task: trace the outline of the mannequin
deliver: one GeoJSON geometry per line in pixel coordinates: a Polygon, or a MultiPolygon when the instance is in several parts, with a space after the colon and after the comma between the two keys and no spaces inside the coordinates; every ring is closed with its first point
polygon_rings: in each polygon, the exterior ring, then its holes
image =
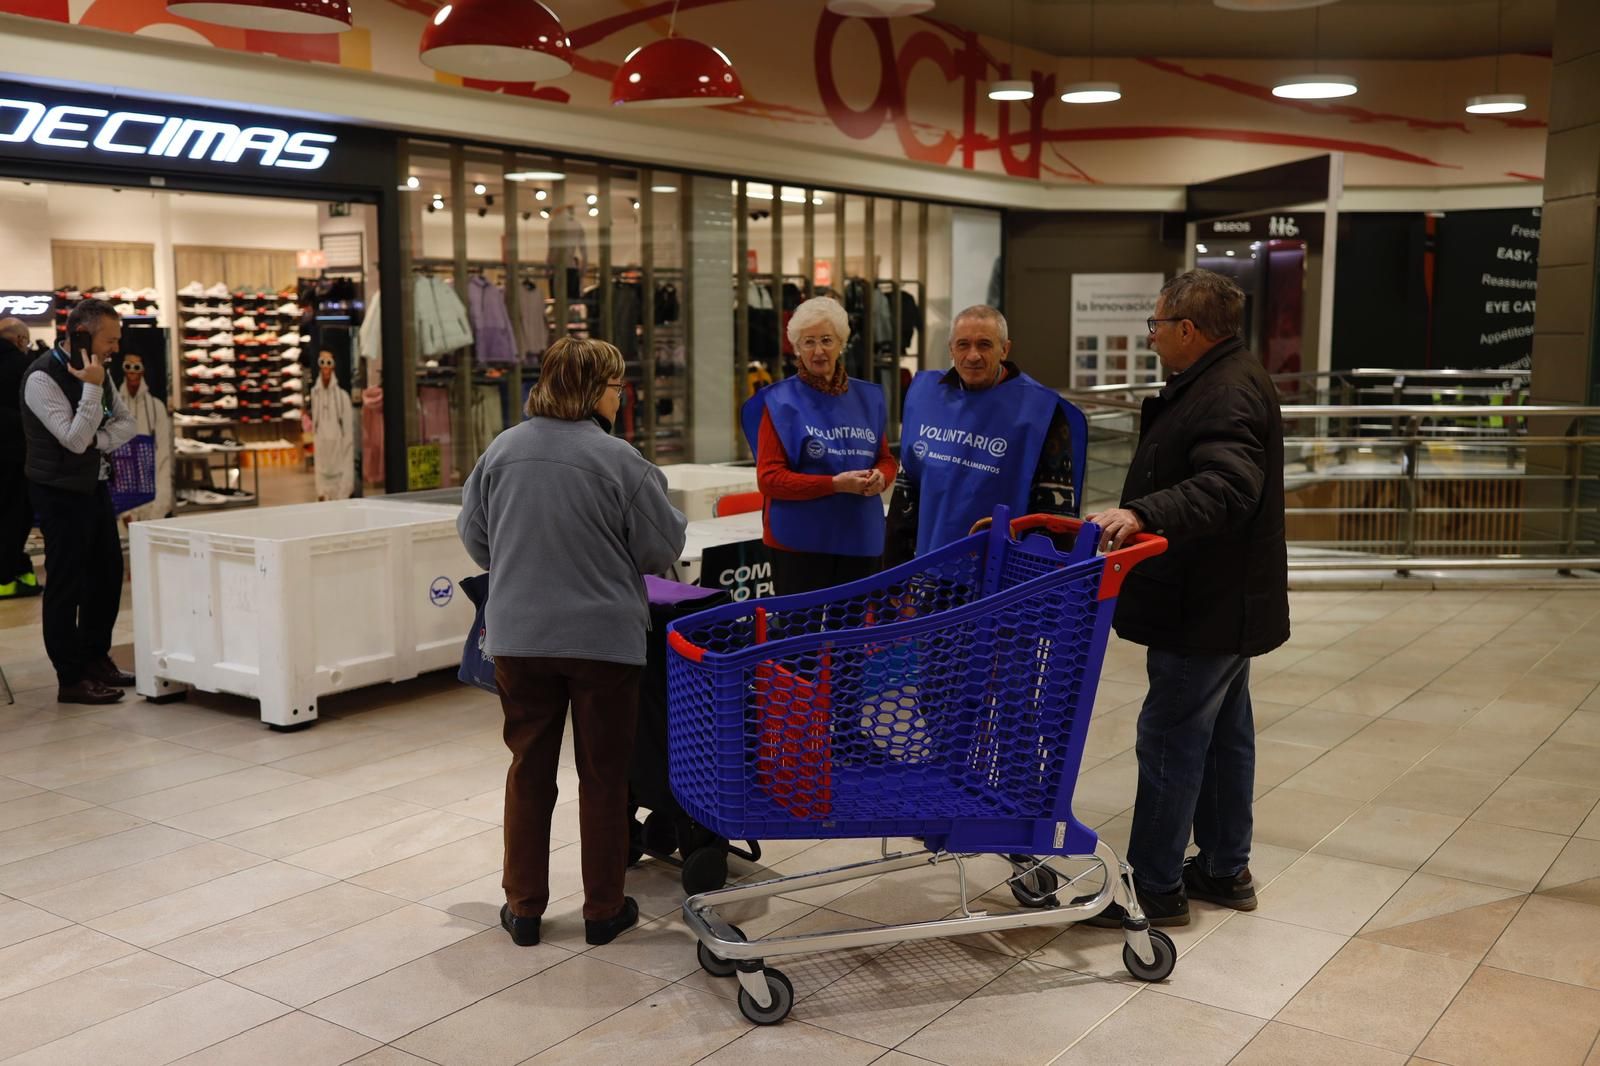
{"type": "Polygon", "coordinates": [[[307,414],[313,433],[317,499],[321,501],[346,499],[352,495],[355,487],[353,406],[349,395],[336,380],[334,356],[329,350],[322,350],[318,358],[318,378],[311,391],[307,414]]]}
{"type": "Polygon", "coordinates": [[[172,514],[174,499],[173,458],[173,437],[167,405],[152,393],[145,383],[145,368],[141,355],[129,353],[122,358],[123,381],[119,388],[122,400],[134,416],[140,434],[154,437],[156,458],[156,496],[153,501],[125,513],[121,516],[125,524],[138,521],[164,518],[172,514]]]}

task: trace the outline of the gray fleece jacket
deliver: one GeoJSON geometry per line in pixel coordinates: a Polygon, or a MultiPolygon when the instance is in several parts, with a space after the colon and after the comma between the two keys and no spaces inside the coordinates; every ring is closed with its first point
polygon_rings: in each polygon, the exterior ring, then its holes
{"type": "Polygon", "coordinates": [[[649,609],[641,574],[666,572],[678,560],[685,542],[686,518],[669,504],[664,474],[626,442],[611,436],[591,420],[575,422],[535,417],[496,436],[466,482],[457,530],[471,558],[490,573],[485,649],[493,656],[576,658],[634,664],[645,663],[649,609]]]}

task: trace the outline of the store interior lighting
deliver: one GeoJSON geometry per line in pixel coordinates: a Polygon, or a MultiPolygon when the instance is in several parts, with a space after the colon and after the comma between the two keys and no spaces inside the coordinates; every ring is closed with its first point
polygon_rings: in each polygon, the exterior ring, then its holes
{"type": "MultiPolygon", "coordinates": [[[[770,184],[750,182],[746,185],[747,197],[752,200],[764,200],[769,201],[774,198],[773,188],[770,184]]],[[[781,198],[784,203],[805,204],[805,194],[803,190],[785,187],[781,191],[781,198]]],[[[816,205],[824,204],[824,197],[820,194],[813,194],[812,203],[816,205]]]]}
{"type": "Polygon", "coordinates": [[[867,18],[891,18],[906,17],[924,13],[935,8],[935,0],[828,0],[827,9],[832,13],[848,17],[867,18]]]}
{"type": "Polygon", "coordinates": [[[442,6],[425,27],[419,48],[420,62],[433,69],[465,78],[518,83],[547,81],[562,77],[573,69],[571,43],[555,14],[537,0],[455,0],[442,6]]]}
{"type": "Polygon", "coordinates": [[[678,187],[670,184],[651,185],[651,191],[655,193],[677,193],[678,187]]]}
{"type": "Polygon", "coordinates": [[[549,209],[540,209],[539,214],[542,219],[547,220],[551,218],[551,213],[549,209]]]}
{"type": "Polygon", "coordinates": [[[1095,1],[1090,0],[1088,45],[1089,77],[1085,81],[1067,85],[1062,92],[1060,98],[1064,103],[1082,105],[1111,103],[1121,99],[1120,85],[1115,81],[1095,80],[1095,34],[1097,25],[1095,1]]]}
{"type": "Polygon", "coordinates": [[[637,199],[631,199],[630,202],[631,208],[636,211],[641,210],[641,202],[637,199]]]}
{"type": "Polygon", "coordinates": [[[412,175],[407,178],[406,183],[404,187],[411,190],[416,190],[420,185],[420,180],[416,175],[412,175]]]}
{"type": "Polygon", "coordinates": [[[565,179],[566,173],[550,170],[529,170],[531,171],[512,172],[505,175],[507,180],[516,181],[559,181],[565,179]]]}
{"type": "Polygon", "coordinates": [[[535,190],[534,199],[537,201],[545,201],[548,197],[548,192],[543,188],[535,190]]]}
{"type": "Polygon", "coordinates": [[[629,53],[613,78],[610,94],[610,103],[634,109],[715,106],[738,102],[744,98],[742,83],[730,59],[721,49],[697,40],[675,35],[678,2],[674,2],[666,38],[636,48],[629,53]]]}
{"type": "Polygon", "coordinates": [[[350,0],[167,0],[166,9],[169,14],[188,19],[240,29],[299,34],[339,33],[350,29],[353,23],[350,0]]]}
{"type": "Polygon", "coordinates": [[[594,206],[599,202],[599,198],[597,194],[591,193],[586,196],[586,203],[590,206],[594,206]]]}
{"type": "Polygon", "coordinates": [[[1493,93],[1470,96],[1464,109],[1470,114],[1495,115],[1519,112],[1527,109],[1526,95],[1500,92],[1500,69],[1503,46],[1503,27],[1504,1],[1499,0],[1497,7],[1496,43],[1494,63],[1493,93]]]}
{"type": "Polygon", "coordinates": [[[476,183],[473,189],[475,195],[484,195],[488,188],[482,183],[476,183]]]}
{"type": "Polygon", "coordinates": [[[1320,7],[1313,11],[1312,58],[1312,73],[1284,78],[1277,82],[1272,89],[1273,95],[1280,98],[1299,100],[1318,100],[1339,98],[1353,95],[1359,90],[1355,79],[1347,75],[1321,72],[1317,70],[1320,60],[1320,7]]]}
{"type": "MultiPolygon", "coordinates": [[[[1034,89],[1030,80],[1009,78],[992,82],[987,95],[991,100],[1002,101],[1024,101],[1033,99],[1034,89]]],[[[1015,0],[1011,0],[1010,11],[1010,24],[1011,58],[1005,70],[1008,75],[1015,65],[1016,37],[1015,14],[1015,0]]]]}
{"type": "Polygon", "coordinates": [[[598,207],[589,207],[588,210],[588,215],[591,217],[596,217],[600,214],[598,207]]]}

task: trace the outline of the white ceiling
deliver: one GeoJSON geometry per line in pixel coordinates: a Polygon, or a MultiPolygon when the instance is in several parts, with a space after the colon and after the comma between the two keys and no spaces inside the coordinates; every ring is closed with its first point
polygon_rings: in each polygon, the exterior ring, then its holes
{"type": "MultiPolygon", "coordinates": [[[[1241,12],[1219,8],[1209,0],[1094,0],[1094,51],[1096,55],[1234,58],[1310,58],[1315,24],[1322,57],[1397,59],[1438,59],[1495,54],[1498,22],[1503,9],[1503,52],[1549,53],[1557,0],[1341,0],[1316,9],[1275,12],[1241,12]]],[[[1016,0],[1014,37],[1011,0],[939,0],[933,16],[1002,40],[1012,40],[1058,56],[1088,55],[1091,0],[1016,0]]]]}

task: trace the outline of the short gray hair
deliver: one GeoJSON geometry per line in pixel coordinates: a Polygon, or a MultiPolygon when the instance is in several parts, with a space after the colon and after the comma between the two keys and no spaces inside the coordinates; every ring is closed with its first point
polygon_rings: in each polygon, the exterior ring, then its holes
{"type": "Polygon", "coordinates": [[[1190,320],[1201,335],[1213,340],[1222,340],[1242,334],[1245,294],[1234,281],[1223,275],[1203,269],[1194,269],[1178,275],[1165,283],[1160,291],[1164,317],[1190,320]]]}
{"type": "Polygon", "coordinates": [[[989,323],[994,326],[1002,343],[1009,341],[1009,333],[1007,320],[999,310],[991,306],[979,304],[971,306],[959,312],[951,322],[952,332],[962,319],[969,318],[975,318],[989,323]]]}
{"type": "Polygon", "coordinates": [[[787,336],[791,345],[798,347],[801,335],[807,329],[819,323],[825,323],[836,332],[841,344],[850,336],[849,320],[845,309],[836,299],[826,296],[818,296],[804,301],[795,308],[787,326],[787,336]]]}

